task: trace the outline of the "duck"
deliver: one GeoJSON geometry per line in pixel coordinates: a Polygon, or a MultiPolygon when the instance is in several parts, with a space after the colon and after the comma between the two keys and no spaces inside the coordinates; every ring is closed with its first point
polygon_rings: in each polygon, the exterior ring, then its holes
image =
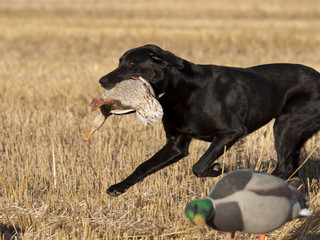
{"type": "Polygon", "coordinates": [[[305,198],[303,193],[276,176],[248,169],[243,169],[231,172],[225,175],[211,190],[205,199],[199,199],[189,202],[185,209],[185,214],[192,224],[201,227],[207,226],[220,231],[231,232],[231,237],[234,238],[236,230],[245,233],[261,234],[260,240],[264,240],[267,233],[272,232],[287,222],[296,218],[312,216],[312,212],[308,208],[308,203],[305,198]]]}
{"type": "Polygon", "coordinates": [[[163,118],[163,110],[161,105],[156,98],[154,91],[150,83],[140,76],[138,77],[132,77],[132,79],[124,80],[116,84],[112,89],[106,90],[100,98],[92,100],[90,104],[91,110],[94,111],[100,108],[100,112],[94,119],[91,124],[89,131],[85,134],[84,138],[85,142],[89,141],[93,133],[101,127],[109,116],[113,114],[117,115],[121,115],[133,112],[136,112],[138,120],[144,125],[153,124],[159,119],[163,118]]]}

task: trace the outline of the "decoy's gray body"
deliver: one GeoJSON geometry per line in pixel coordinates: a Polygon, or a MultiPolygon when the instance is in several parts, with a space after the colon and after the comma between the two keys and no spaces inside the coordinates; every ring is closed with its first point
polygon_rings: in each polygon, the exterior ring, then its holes
{"type": "Polygon", "coordinates": [[[313,213],[308,210],[303,193],[299,191],[281,179],[261,172],[257,172],[250,170],[238,170],[228,174],[217,183],[213,188],[206,199],[192,201],[195,202],[199,201],[200,203],[189,203],[186,209],[186,213],[189,218],[194,218],[201,207],[201,202],[210,200],[212,204],[212,211],[205,216],[205,223],[209,226],[217,230],[230,232],[241,231],[248,233],[265,233],[270,232],[278,228],[286,222],[298,217],[309,216],[313,213]],[[190,211],[192,208],[193,214],[190,211]]]}

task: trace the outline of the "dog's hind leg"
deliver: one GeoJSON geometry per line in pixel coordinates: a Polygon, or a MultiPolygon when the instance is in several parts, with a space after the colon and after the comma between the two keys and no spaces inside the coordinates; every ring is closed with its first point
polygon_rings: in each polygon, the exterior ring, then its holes
{"type": "Polygon", "coordinates": [[[320,102],[308,102],[301,104],[303,103],[293,105],[289,108],[286,109],[286,112],[277,117],[274,125],[274,129],[275,147],[277,154],[278,162],[275,170],[272,174],[280,177],[284,179],[288,178],[298,167],[299,163],[299,157],[301,148],[308,139],[320,129],[320,102]]]}

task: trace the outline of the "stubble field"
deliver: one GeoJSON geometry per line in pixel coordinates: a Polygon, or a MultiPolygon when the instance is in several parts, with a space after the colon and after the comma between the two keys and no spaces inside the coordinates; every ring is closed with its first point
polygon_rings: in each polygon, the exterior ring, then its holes
{"type": "MultiPolygon", "coordinates": [[[[305,64],[320,71],[320,3],[314,0],[298,1],[256,1],[252,0],[212,1],[168,1],[127,0],[115,1],[80,1],[70,0],[63,3],[56,1],[30,1],[26,3],[15,1],[0,1],[0,107],[2,112],[0,116],[0,239],[225,239],[229,239],[231,235],[206,228],[200,230],[192,226],[184,215],[184,207],[189,201],[206,196],[210,189],[221,177],[200,179],[192,175],[192,166],[206,150],[209,144],[194,140],[189,149],[190,155],[179,162],[146,178],[143,182],[136,184],[124,194],[115,198],[107,195],[106,190],[109,186],[124,179],[141,163],[152,155],[167,142],[160,122],[153,126],[142,127],[135,115],[111,116],[87,144],[82,139],[95,115],[91,113],[88,105],[93,97],[98,97],[103,90],[98,83],[99,78],[116,67],[120,56],[128,49],[150,43],[157,45],[195,63],[208,63],[243,67],[274,62],[288,62],[305,64]]],[[[306,192],[314,214],[312,218],[293,221],[266,236],[270,239],[320,239],[320,163],[320,133],[308,141],[302,152],[301,160],[309,159],[301,170],[303,181],[301,188],[306,192]]],[[[240,168],[251,168],[270,172],[277,160],[273,145],[272,122],[258,131],[240,141],[220,158],[232,170],[240,168]]],[[[246,234],[246,239],[258,239],[257,235],[246,234]]],[[[235,239],[241,239],[239,232],[235,239]]]]}

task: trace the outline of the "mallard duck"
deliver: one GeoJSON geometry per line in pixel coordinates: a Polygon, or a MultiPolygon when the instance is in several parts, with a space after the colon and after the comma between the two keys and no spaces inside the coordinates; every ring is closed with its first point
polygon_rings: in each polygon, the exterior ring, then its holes
{"type": "Polygon", "coordinates": [[[93,99],[90,105],[93,111],[100,108],[101,112],[97,115],[93,121],[90,129],[84,137],[84,141],[89,141],[92,134],[103,125],[108,116],[115,114],[119,115],[135,111],[137,115],[137,118],[141,121],[143,125],[151,124],[155,123],[157,119],[162,118],[163,114],[163,110],[161,105],[156,98],[152,86],[146,80],[141,77],[136,77],[131,79],[122,81],[118,83],[110,90],[106,90],[102,96],[98,99],[93,99]]]}
{"type": "Polygon", "coordinates": [[[278,228],[288,221],[297,218],[311,216],[312,212],[309,209],[303,193],[279,178],[268,174],[251,170],[238,170],[225,175],[213,188],[205,199],[194,200],[186,206],[185,213],[192,223],[200,227],[207,225],[210,227],[221,231],[232,232],[241,231],[247,233],[255,233],[262,234],[260,239],[264,239],[266,233],[270,232],[278,228]]]}

